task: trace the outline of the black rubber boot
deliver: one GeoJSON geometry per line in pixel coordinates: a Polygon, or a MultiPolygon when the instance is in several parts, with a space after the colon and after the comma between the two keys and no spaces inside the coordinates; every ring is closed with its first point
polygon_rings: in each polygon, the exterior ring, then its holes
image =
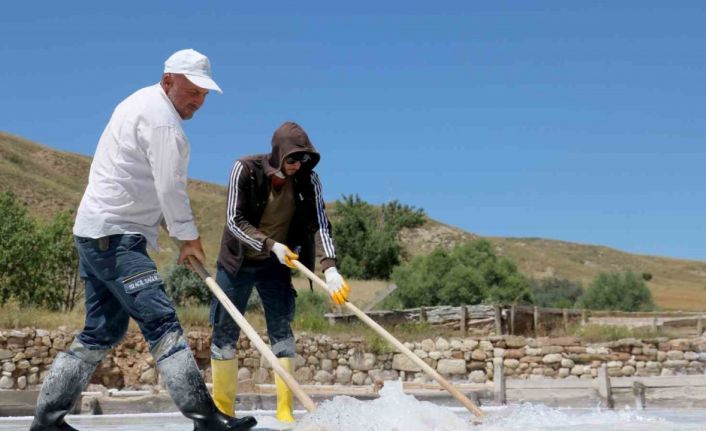
{"type": "Polygon", "coordinates": [[[73,407],[92,375],[97,364],[87,362],[75,356],[61,351],[55,359],[50,370],[43,383],[37,402],[34,419],[29,431],[78,431],[65,422],[64,418],[73,407]]]}
{"type": "Polygon", "coordinates": [[[157,367],[162,378],[165,386],[176,405],[183,414],[194,421],[194,431],[243,431],[254,427],[257,423],[254,417],[248,416],[241,418],[234,418],[221,413],[216,407],[208,391],[190,350],[187,348],[159,361],[157,367]]]}

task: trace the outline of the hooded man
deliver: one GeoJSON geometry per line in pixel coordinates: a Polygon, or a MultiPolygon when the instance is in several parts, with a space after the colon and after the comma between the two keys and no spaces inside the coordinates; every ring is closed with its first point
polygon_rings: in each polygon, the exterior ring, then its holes
{"type": "Polygon", "coordinates": [[[191,48],[175,52],[167,59],[160,83],[138,90],[117,106],[99,141],[91,166],[88,184],[80,204],[73,230],[80,263],[80,275],[85,284],[86,319],[84,328],[65,352],[58,353],[42,385],[30,431],[76,431],[64,419],[89,381],[97,365],[124,336],[131,318],[137,323],[149,346],[162,380],[175,404],[184,415],[193,420],[195,431],[237,431],[249,429],[257,423],[253,417],[236,419],[223,414],[216,408],[193,357],[172,303],[166,294],[155,264],[146,251],[147,245],[156,250],[160,221],[165,220],[170,235],[183,241],[178,262],[183,263],[192,257],[204,263],[204,254],[186,190],[190,147],[181,122],[191,118],[204,102],[209,90],[222,92],[211,76],[210,62],[207,57],[191,48]]]}
{"type": "MultiPolygon", "coordinates": [[[[291,326],[294,317],[296,292],[292,286],[290,268],[294,267],[292,260],[300,259],[304,265],[313,270],[316,256],[320,256],[319,267],[324,272],[329,292],[334,302],[340,305],[347,300],[350,289],[336,269],[336,257],[330,223],[325,210],[319,177],[313,170],[321,158],[304,130],[296,123],[286,122],[274,132],[271,153],[246,157],[235,162],[230,177],[227,207],[227,217],[218,258],[216,280],[241,313],[244,312],[253,287],[257,288],[264,309],[269,339],[274,353],[285,370],[291,373],[293,368],[292,359],[295,355],[295,341],[291,326]]],[[[213,329],[211,349],[214,400],[223,413],[233,416],[237,377],[236,344],[240,330],[218,301],[213,300],[210,319],[213,329]]],[[[284,422],[293,422],[292,409],[293,400],[292,393],[281,378],[275,374],[277,398],[277,419],[284,422]]]]}

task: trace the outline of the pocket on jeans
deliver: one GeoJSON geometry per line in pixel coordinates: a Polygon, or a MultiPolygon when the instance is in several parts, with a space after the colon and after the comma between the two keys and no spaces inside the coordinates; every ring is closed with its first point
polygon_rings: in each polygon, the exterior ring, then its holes
{"type": "Polygon", "coordinates": [[[164,283],[156,269],[150,269],[145,271],[144,271],[125,277],[122,281],[123,286],[127,294],[133,295],[142,290],[152,287],[160,286],[164,283]]]}
{"type": "Polygon", "coordinates": [[[127,251],[131,250],[141,245],[145,241],[145,237],[140,234],[123,234],[120,240],[119,247],[127,251]]]}

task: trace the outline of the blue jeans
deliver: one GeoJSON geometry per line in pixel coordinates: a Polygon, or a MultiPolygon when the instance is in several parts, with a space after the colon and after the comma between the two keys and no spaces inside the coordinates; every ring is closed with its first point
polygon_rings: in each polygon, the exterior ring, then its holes
{"type": "MultiPolygon", "coordinates": [[[[256,288],[263,304],[268,334],[273,353],[278,357],[295,357],[295,341],[291,326],[294,317],[296,292],[292,286],[290,269],[278,261],[274,256],[261,262],[246,262],[236,274],[229,274],[219,263],[215,280],[241,313],[245,314],[247,303],[254,287],[256,288]]],[[[240,332],[240,328],[215,297],[211,305],[210,322],[213,327],[211,354],[213,359],[223,360],[235,358],[236,345],[240,332]]]]}
{"type": "Polygon", "coordinates": [[[156,265],[146,252],[146,241],[142,235],[131,234],[105,236],[102,240],[80,237],[74,237],[80,260],[80,276],[85,282],[85,295],[86,317],[84,328],[77,338],[84,348],[91,350],[106,350],[116,345],[123,337],[127,329],[130,316],[136,321],[143,335],[148,342],[156,361],[187,347],[181,336],[183,331],[177,318],[175,310],[164,290],[162,279],[157,272],[156,265]],[[163,339],[170,341],[160,343],[163,339]]]}

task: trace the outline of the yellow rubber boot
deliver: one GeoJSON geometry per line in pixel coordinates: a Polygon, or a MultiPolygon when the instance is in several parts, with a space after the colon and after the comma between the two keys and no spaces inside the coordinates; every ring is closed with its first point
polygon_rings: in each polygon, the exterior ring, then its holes
{"type": "MultiPolygon", "coordinates": [[[[295,421],[293,415],[293,394],[284,381],[275,372],[275,379],[277,402],[276,419],[282,422],[291,423],[295,421]]],[[[286,371],[291,374],[293,367],[293,358],[278,358],[279,362],[286,371]]]]}
{"type": "Polygon", "coordinates": [[[228,360],[221,360],[211,359],[213,387],[213,398],[214,402],[220,411],[224,414],[235,417],[234,408],[234,404],[237,391],[237,383],[238,367],[237,358],[228,360]]]}

